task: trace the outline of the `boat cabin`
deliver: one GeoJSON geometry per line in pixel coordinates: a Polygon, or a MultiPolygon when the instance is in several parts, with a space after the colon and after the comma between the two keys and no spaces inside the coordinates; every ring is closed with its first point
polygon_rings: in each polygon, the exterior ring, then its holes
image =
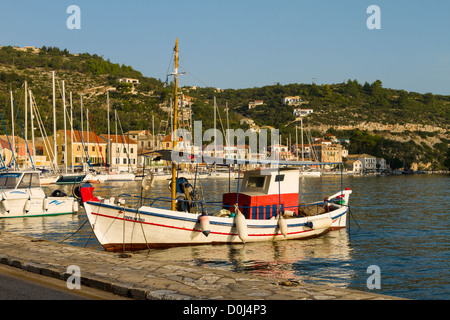
{"type": "Polygon", "coordinates": [[[0,189],[19,189],[40,188],[40,173],[35,171],[26,171],[22,172],[14,171],[9,172],[0,172],[0,189]]]}
{"type": "Polygon", "coordinates": [[[223,208],[233,212],[235,211],[235,205],[238,201],[239,209],[247,219],[269,219],[273,216],[277,215],[279,206],[282,212],[287,211],[291,211],[298,214],[299,182],[299,171],[295,168],[283,168],[281,169],[262,169],[244,172],[244,175],[239,193],[227,193],[223,195],[223,208]]]}

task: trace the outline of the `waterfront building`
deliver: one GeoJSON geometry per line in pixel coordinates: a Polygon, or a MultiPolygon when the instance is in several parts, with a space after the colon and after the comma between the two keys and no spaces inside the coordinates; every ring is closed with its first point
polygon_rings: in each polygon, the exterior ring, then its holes
{"type": "MultiPolygon", "coordinates": [[[[105,140],[98,136],[93,132],[81,131],[83,132],[77,130],[73,131],[73,137],[71,130],[59,130],[56,134],[56,146],[57,156],[56,154],[57,165],[67,165],[67,167],[76,166],[80,166],[87,162],[87,158],[88,156],[91,164],[99,164],[103,165],[107,161],[106,154],[107,145],[105,140]],[[64,158],[67,154],[67,159],[64,158]]],[[[50,136],[47,141],[44,141],[43,154],[49,159],[51,163],[54,163],[54,141],[53,136],[50,136]]]]}
{"type": "Polygon", "coordinates": [[[352,160],[349,160],[345,162],[345,166],[346,170],[351,172],[354,174],[361,174],[363,170],[362,167],[362,163],[360,160],[356,159],[352,160]]]}
{"type": "MultiPolygon", "coordinates": [[[[120,135],[110,135],[110,151],[107,147],[107,158],[109,163],[111,167],[119,170],[120,171],[124,171],[135,170],[138,163],[137,158],[138,150],[138,146],[137,142],[133,140],[126,136],[120,135]]],[[[108,140],[108,135],[103,134],[99,136],[103,140],[106,144],[108,140]]]]}
{"type": "Polygon", "coordinates": [[[372,156],[368,154],[349,154],[347,157],[348,160],[360,160],[362,164],[362,169],[364,172],[369,171],[375,171],[377,168],[376,163],[377,165],[376,157],[372,156]]]}
{"type": "Polygon", "coordinates": [[[315,150],[313,150],[316,157],[319,162],[342,162],[342,147],[340,144],[322,143],[317,143],[311,146],[315,150]]]}

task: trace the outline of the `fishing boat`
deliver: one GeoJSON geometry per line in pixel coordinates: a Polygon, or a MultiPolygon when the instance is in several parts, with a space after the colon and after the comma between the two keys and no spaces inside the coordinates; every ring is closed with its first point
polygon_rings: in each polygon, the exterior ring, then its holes
{"type": "MultiPolygon", "coordinates": [[[[83,184],[74,193],[82,199],[88,220],[99,243],[108,251],[139,250],[154,247],[163,247],[187,245],[238,243],[302,239],[319,236],[332,229],[345,228],[347,217],[349,198],[352,191],[348,189],[342,190],[322,200],[308,204],[299,204],[299,171],[297,166],[319,164],[315,162],[272,161],[268,160],[226,159],[228,165],[257,165],[273,167],[276,163],[277,168],[266,168],[244,172],[242,180],[238,176],[238,186],[236,192],[229,192],[223,195],[221,203],[209,202],[200,199],[196,185],[198,181],[189,182],[186,178],[177,176],[177,166],[181,160],[174,161],[173,154],[179,151],[161,150],[161,160],[172,161],[172,172],[170,187],[170,197],[161,197],[150,199],[136,196],[130,203],[127,195],[123,194],[115,198],[104,199],[94,193],[94,187],[90,184],[83,184]],[[214,209],[206,208],[212,205],[216,205],[214,209]]],[[[182,158],[187,162],[217,164],[224,163],[224,159],[199,155],[190,155],[182,158]]],[[[175,46],[175,87],[174,96],[177,97],[178,58],[178,40],[175,46]]],[[[153,185],[146,176],[142,182],[142,191],[153,185]]],[[[177,119],[177,103],[175,98],[173,119],[177,119]]],[[[177,129],[176,120],[174,122],[174,133],[177,129]]],[[[178,150],[174,141],[174,150],[178,150]]]]}
{"type": "Polygon", "coordinates": [[[117,199],[103,199],[94,195],[94,187],[89,184],[83,185],[80,190],[86,213],[97,239],[106,250],[116,251],[123,250],[139,250],[151,247],[162,247],[182,245],[216,244],[287,240],[307,238],[321,235],[329,230],[346,227],[346,220],[351,190],[343,190],[323,200],[305,205],[299,205],[299,172],[297,168],[266,169],[245,171],[241,187],[237,192],[224,194],[220,207],[206,211],[207,203],[196,200],[195,189],[185,178],[177,178],[176,187],[175,210],[155,206],[159,204],[172,202],[170,198],[151,199],[151,204],[133,206],[127,203],[128,199],[121,197],[117,199]]]}
{"type": "Polygon", "coordinates": [[[55,190],[50,197],[46,195],[40,184],[40,175],[39,171],[11,171],[9,172],[0,172],[0,190],[1,196],[0,215],[0,219],[7,218],[45,216],[68,214],[76,213],[78,210],[78,203],[76,198],[67,195],[59,190],[55,190]]]}

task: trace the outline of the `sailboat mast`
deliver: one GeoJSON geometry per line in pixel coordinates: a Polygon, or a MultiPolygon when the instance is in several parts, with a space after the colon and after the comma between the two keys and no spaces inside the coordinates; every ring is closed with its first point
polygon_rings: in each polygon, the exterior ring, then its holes
{"type": "Polygon", "coordinates": [[[108,173],[110,172],[111,158],[111,148],[110,129],[110,114],[109,95],[109,91],[107,91],[107,121],[108,135],[107,154],[107,163],[109,163],[108,170],[107,168],[108,173]]]}
{"type": "Polygon", "coordinates": [[[31,90],[29,90],[30,114],[31,127],[32,145],[32,155],[33,163],[36,164],[36,157],[35,159],[36,151],[35,145],[34,126],[34,122],[33,103],[32,94],[31,90]]]}
{"type": "MultiPolygon", "coordinates": [[[[174,103],[173,126],[172,138],[173,142],[173,149],[175,149],[177,144],[177,138],[173,136],[177,130],[178,108],[177,90],[178,82],[178,38],[176,40],[174,51],[175,51],[174,58],[175,69],[174,70],[174,103]]],[[[171,193],[171,210],[175,212],[176,206],[175,202],[176,194],[176,163],[172,161],[172,170],[171,193]]]]}
{"type": "MultiPolygon", "coordinates": [[[[14,110],[13,105],[14,107],[13,93],[11,89],[10,93],[11,107],[11,114],[12,132],[12,141],[13,139],[12,148],[13,149],[12,152],[15,157],[16,148],[15,147],[15,139],[14,122],[14,110]]],[[[18,169],[18,165],[16,161],[15,162],[16,169],[18,169]]]]}
{"type": "Polygon", "coordinates": [[[75,165],[74,160],[74,146],[73,148],[74,141],[73,122],[73,109],[72,96],[72,92],[70,92],[70,117],[71,135],[71,149],[70,147],[71,153],[72,174],[73,173],[75,172],[74,165],[75,165]]]}
{"type": "MultiPolygon", "coordinates": [[[[24,101],[25,105],[25,136],[24,138],[27,144],[28,138],[28,108],[27,103],[28,105],[28,100],[27,93],[28,95],[27,88],[27,82],[26,80],[24,84],[25,88],[24,87],[25,95],[24,101]]],[[[28,160],[29,159],[25,158],[25,165],[24,165],[27,170],[28,167],[28,160]]]]}
{"type": "Polygon", "coordinates": [[[66,124],[66,108],[65,89],[65,83],[63,79],[62,82],[62,93],[63,105],[64,123],[64,157],[65,171],[66,175],[68,173],[67,160],[67,143],[66,124]]]}

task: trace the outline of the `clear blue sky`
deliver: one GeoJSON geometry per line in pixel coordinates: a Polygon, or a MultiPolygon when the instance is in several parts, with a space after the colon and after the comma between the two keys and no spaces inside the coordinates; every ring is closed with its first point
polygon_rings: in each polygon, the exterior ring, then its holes
{"type": "Polygon", "coordinates": [[[164,80],[172,54],[175,38],[178,37],[183,66],[196,77],[186,75],[181,81],[181,85],[205,85],[222,88],[245,88],[280,83],[311,83],[314,77],[317,84],[334,83],[355,79],[362,83],[381,79],[384,87],[424,93],[450,94],[450,0],[417,1],[413,0],[321,0],[221,0],[160,1],[146,0],[111,1],[59,0],[0,0],[0,45],[33,46],[56,46],[74,53],[86,52],[99,54],[115,62],[130,65],[144,74],[164,80]],[[70,30],[66,27],[67,7],[73,3],[81,8],[81,30],[70,30]],[[381,30],[370,30],[366,27],[367,7],[374,4],[381,8],[381,30]]]}

